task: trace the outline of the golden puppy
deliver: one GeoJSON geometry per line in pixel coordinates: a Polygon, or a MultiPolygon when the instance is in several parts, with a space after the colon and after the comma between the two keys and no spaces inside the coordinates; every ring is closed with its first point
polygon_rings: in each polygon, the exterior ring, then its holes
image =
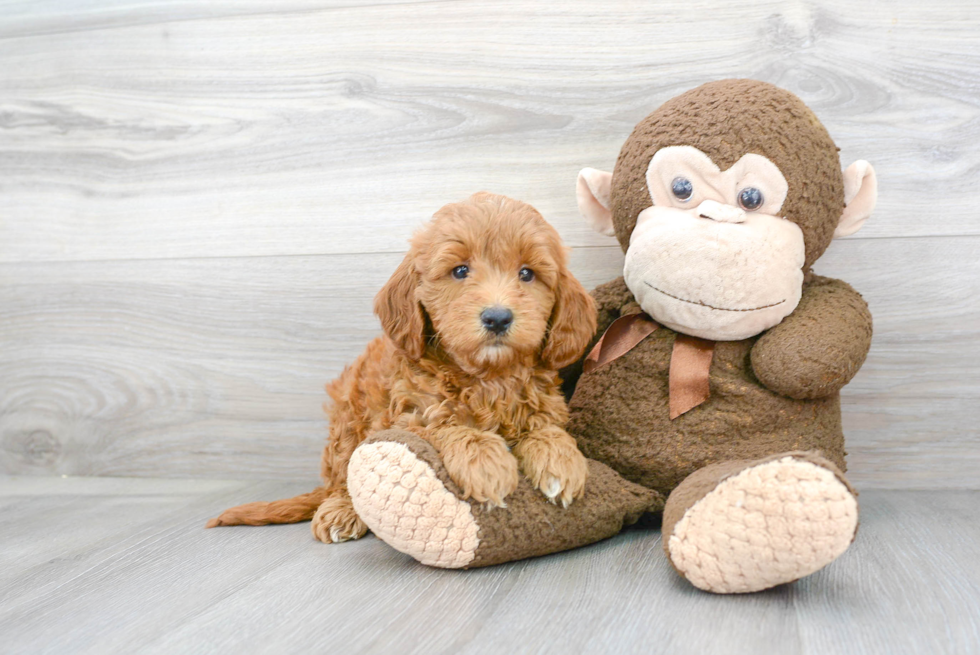
{"type": "Polygon", "coordinates": [[[403,428],[431,442],[440,453],[449,474],[469,499],[503,507],[507,496],[517,487],[519,470],[552,501],[567,505],[582,494],[587,475],[586,461],[563,427],[568,417],[556,370],[577,360],[597,328],[593,300],[567,269],[567,254],[555,230],[529,205],[498,195],[479,192],[464,202],[446,205],[413,237],[408,254],[374,301],[384,332],[329,386],[329,439],[322,456],[322,488],[291,499],[247,504],[227,510],[207,525],[290,523],[313,518],[313,534],[324,543],[360,538],[368,529],[355,512],[347,489],[347,465],[352,452],[371,432],[391,428],[403,428]]]}

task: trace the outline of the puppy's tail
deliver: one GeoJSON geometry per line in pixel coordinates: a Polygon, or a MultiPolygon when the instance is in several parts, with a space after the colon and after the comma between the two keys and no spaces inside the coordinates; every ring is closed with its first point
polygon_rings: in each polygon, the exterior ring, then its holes
{"type": "Polygon", "coordinates": [[[312,519],[317,509],[326,497],[326,487],[320,487],[311,492],[291,498],[268,502],[254,502],[230,508],[224,511],[219,517],[211,519],[206,523],[206,528],[222,526],[247,525],[255,526],[262,525],[295,523],[312,519]]]}

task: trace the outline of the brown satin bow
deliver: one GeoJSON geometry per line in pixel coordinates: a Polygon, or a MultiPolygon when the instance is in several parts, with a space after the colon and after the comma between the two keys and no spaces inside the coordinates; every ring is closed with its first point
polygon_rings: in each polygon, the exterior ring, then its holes
{"type": "MultiPolygon", "coordinates": [[[[672,352],[669,373],[669,415],[672,420],[704,402],[709,396],[709,374],[715,342],[677,333],[672,352]]],[[[660,327],[650,316],[644,313],[624,315],[612,323],[588,355],[583,365],[583,371],[587,373],[602,367],[625,354],[660,327]]]]}

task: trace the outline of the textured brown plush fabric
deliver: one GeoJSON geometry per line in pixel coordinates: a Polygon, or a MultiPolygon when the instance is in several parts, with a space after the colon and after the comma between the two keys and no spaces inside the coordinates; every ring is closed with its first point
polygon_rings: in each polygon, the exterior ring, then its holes
{"type": "Polygon", "coordinates": [[[611,198],[616,236],[625,252],[640,212],[653,204],[645,180],[645,173],[655,152],[665,146],[692,146],[710,155],[721,170],[727,170],[747,152],[765,156],[778,166],[790,187],[782,212],[783,216],[803,229],[806,246],[805,270],[809,268],[829,245],[844,205],[842,174],[835,144],[813,112],[795,95],[770,84],[753,80],[724,80],[703,85],[669,100],[637,125],[621,150],[613,172],[611,198]]]}
{"type": "Polygon", "coordinates": [[[842,389],[855,375],[863,363],[869,350],[872,336],[872,318],[866,303],[854,289],[840,280],[813,276],[796,310],[776,326],[765,332],[752,349],[751,366],[757,378],[768,388],[783,395],[798,399],[809,399],[826,397],[842,389]]]}
{"type": "MultiPolygon", "coordinates": [[[[522,476],[517,490],[507,497],[507,507],[487,511],[481,504],[471,503],[470,510],[479,527],[479,542],[474,559],[465,568],[474,568],[561,551],[593,543],[617,534],[625,526],[636,522],[643,513],[662,511],[665,497],[656,492],[625,480],[608,467],[598,462],[590,461],[588,483],[584,496],[565,509],[549,502],[522,476]]],[[[453,483],[433,446],[414,434],[400,430],[386,430],[373,435],[364,440],[365,445],[388,441],[404,444],[420,459],[429,465],[445,488],[458,498],[462,496],[458,487],[453,483]]]]}
{"type": "Polygon", "coordinates": [[[516,491],[507,497],[507,509],[486,511],[481,507],[473,506],[472,511],[480,527],[480,545],[470,568],[485,566],[562,551],[593,543],[617,534],[626,526],[635,523],[644,513],[662,511],[665,497],[653,490],[628,482],[607,466],[589,459],[589,476],[584,496],[565,509],[548,502],[523,476],[516,491]]]}
{"type": "MultiPolygon", "coordinates": [[[[769,333],[782,328],[780,340],[794,344],[794,357],[815,367],[826,361],[824,368],[809,371],[817,379],[840,380],[839,370],[857,370],[868,348],[856,345],[846,366],[841,364],[838,342],[809,337],[807,333],[825,329],[834,334],[870,334],[870,319],[861,297],[843,282],[816,277],[804,287],[803,299],[791,318],[758,338],[717,342],[710,372],[710,399],[674,420],[669,420],[669,374],[670,357],[676,333],[662,326],[624,356],[595,371],[579,377],[570,405],[571,417],[568,428],[587,457],[604,462],[629,480],[668,495],[685,477],[709,464],[727,460],[750,460],[788,451],[819,450],[840,469],[844,470],[844,444],[837,389],[830,385],[823,397],[795,399],[763,386],[752,368],[753,348],[769,333]],[[831,301],[808,301],[811,295],[823,296],[832,288],[831,301]]],[[[594,295],[605,303],[598,310],[606,315],[632,312],[636,303],[621,277],[594,295]]],[[[777,380],[793,379],[792,370],[782,371],[777,380]]]]}
{"type": "MultiPolygon", "coordinates": [[[[677,333],[663,326],[623,356],[585,375],[575,364],[562,371],[567,395],[571,390],[569,430],[586,456],[608,464],[625,478],[669,496],[663,526],[665,549],[677,524],[691,507],[728,477],[755,465],[790,455],[828,469],[850,489],[843,475],[845,454],[838,393],[862,365],[870,347],[872,320],[865,301],[850,286],[840,281],[814,275],[810,269],[829,244],[844,206],[842,176],[836,146],[815,116],[795,95],[766,83],[747,80],[729,80],[707,84],[668,101],[639,124],[624,145],[612,176],[611,201],[616,236],[626,252],[639,213],[653,204],[644,176],[656,151],[666,146],[692,146],[708,155],[724,171],[746,154],[756,152],[776,164],[788,182],[788,193],[780,213],[801,228],[805,248],[803,299],[788,317],[762,334],[738,341],[717,341],[710,370],[708,400],[671,421],[668,370],[677,333]]],[[[593,293],[599,315],[600,332],[619,316],[640,310],[623,277],[598,287],[593,293]]]]}

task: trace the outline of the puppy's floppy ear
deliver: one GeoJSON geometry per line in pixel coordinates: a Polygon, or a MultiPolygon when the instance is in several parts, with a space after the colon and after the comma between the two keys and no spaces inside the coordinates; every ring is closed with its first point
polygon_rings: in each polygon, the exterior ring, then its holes
{"type": "Polygon", "coordinates": [[[416,291],[420,281],[419,275],[415,268],[416,252],[410,251],[391,277],[374,299],[374,312],[379,318],[385,334],[411,359],[418,360],[423,356],[425,344],[424,332],[425,326],[425,312],[416,297],[416,291]]]}
{"type": "Polygon", "coordinates": [[[574,363],[581,355],[596,332],[597,322],[595,302],[575,277],[562,265],[556,289],[556,301],[552,312],[548,337],[541,356],[543,363],[549,368],[557,370],[574,363]]]}

